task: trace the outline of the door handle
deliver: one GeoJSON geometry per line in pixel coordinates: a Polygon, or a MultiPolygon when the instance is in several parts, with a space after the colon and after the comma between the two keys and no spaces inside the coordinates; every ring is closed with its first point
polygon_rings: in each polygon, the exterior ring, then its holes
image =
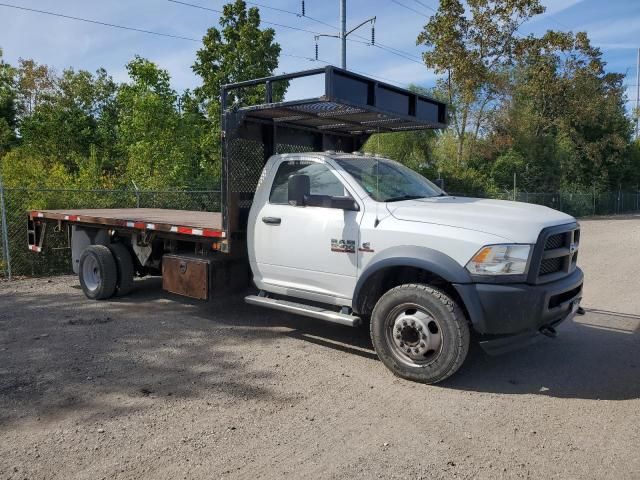
{"type": "Polygon", "coordinates": [[[265,224],[274,225],[280,225],[281,223],[281,218],[277,217],[263,217],[262,220],[265,224]]]}

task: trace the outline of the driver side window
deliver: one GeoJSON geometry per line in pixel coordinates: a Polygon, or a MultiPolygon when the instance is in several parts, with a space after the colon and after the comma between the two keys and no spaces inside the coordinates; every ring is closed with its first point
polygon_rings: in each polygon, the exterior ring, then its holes
{"type": "Polygon", "coordinates": [[[275,176],[270,193],[269,202],[273,204],[288,204],[288,181],[290,176],[296,174],[308,175],[310,179],[310,194],[314,195],[334,197],[348,195],[344,187],[340,180],[336,177],[326,165],[314,162],[302,160],[289,160],[281,163],[275,176]]]}

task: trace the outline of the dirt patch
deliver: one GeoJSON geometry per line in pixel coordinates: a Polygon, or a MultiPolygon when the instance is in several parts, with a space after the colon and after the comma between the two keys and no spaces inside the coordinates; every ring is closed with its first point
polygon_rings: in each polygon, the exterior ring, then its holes
{"type": "Polygon", "coordinates": [[[584,221],[579,263],[586,273],[585,301],[587,315],[562,326],[557,340],[544,339],[532,348],[493,358],[474,348],[461,371],[442,385],[424,386],[394,378],[377,359],[365,330],[348,328],[246,306],[240,295],[207,305],[162,293],[158,278],[137,282],[134,295],[105,302],[86,301],[72,276],[0,284],[0,479],[279,478],[407,478],[585,478],[640,479],[640,298],[637,293],[640,250],[627,248],[631,241],[638,245],[640,219],[584,221]]]}

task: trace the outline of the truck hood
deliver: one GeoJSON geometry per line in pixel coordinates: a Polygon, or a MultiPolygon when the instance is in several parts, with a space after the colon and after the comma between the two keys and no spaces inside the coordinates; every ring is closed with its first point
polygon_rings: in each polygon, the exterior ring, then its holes
{"type": "Polygon", "coordinates": [[[450,226],[492,234],[516,243],[535,243],[541,230],[547,227],[570,223],[576,220],[571,216],[553,209],[539,205],[509,201],[460,197],[447,196],[387,203],[387,207],[391,215],[400,220],[450,226]]]}

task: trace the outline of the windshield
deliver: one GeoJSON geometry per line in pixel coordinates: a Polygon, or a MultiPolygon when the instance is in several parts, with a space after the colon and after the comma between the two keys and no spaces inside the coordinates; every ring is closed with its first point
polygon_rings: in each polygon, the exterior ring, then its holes
{"type": "Polygon", "coordinates": [[[417,173],[397,162],[387,159],[365,158],[354,158],[335,159],[337,163],[352,176],[369,195],[376,201],[385,202],[440,196],[446,194],[431,182],[417,173]]]}

